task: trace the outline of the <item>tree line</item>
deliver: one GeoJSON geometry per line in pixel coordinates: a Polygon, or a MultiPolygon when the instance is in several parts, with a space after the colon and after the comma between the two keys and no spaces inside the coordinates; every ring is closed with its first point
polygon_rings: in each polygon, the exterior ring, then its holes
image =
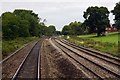
{"type": "Polygon", "coordinates": [[[71,35],[79,35],[84,34],[97,33],[97,36],[104,35],[106,30],[105,29],[110,26],[110,22],[108,16],[109,18],[109,13],[112,12],[115,17],[114,22],[115,20],[115,24],[114,24],[117,29],[120,30],[120,2],[118,2],[114,8],[114,10],[110,11],[105,7],[100,7],[96,6],[94,7],[92,6],[87,8],[85,12],[84,13],[83,18],[84,16],[85,20],[83,23],[75,21],[76,22],[72,22],[69,24],[64,26],[62,30],[62,34],[60,31],[56,31],[56,29],[54,25],[46,26],[44,22],[45,22],[45,18],[42,22],[42,19],[37,16],[39,15],[35,13],[31,10],[17,9],[12,12],[7,12],[3,13],[0,17],[0,20],[2,20],[2,35],[3,39],[14,39],[18,37],[22,37],[39,36],[50,36],[58,34],[71,35]]]}
{"type": "Polygon", "coordinates": [[[110,12],[114,14],[112,15],[115,15],[115,20],[114,18],[115,23],[116,24],[114,24],[117,29],[120,30],[120,2],[118,2],[114,8],[115,9],[111,11],[107,11],[109,10],[105,7],[100,7],[96,6],[94,7],[92,6],[87,8],[83,15],[83,16],[85,20],[83,23],[79,22],[72,22],[68,25],[65,25],[62,30],[62,34],[67,35],[75,35],[84,34],[97,33],[97,36],[105,35],[106,29],[108,27],[110,27],[110,21],[108,17],[109,17],[109,14],[110,12]]]}
{"type": "Polygon", "coordinates": [[[84,26],[84,24],[83,26],[81,22],[74,21],[76,22],[72,22],[68,25],[65,25],[62,30],[62,34],[65,35],[78,35],[85,34],[89,31],[87,31],[87,27],[84,26]]]}
{"type": "Polygon", "coordinates": [[[50,36],[55,34],[56,30],[55,26],[54,25],[46,26],[43,19],[43,22],[42,19],[37,16],[39,15],[35,13],[31,10],[16,9],[16,10],[13,11],[15,12],[7,12],[3,13],[0,17],[2,21],[2,35],[3,39],[14,39],[18,37],[26,37],[35,36],[39,36],[39,37],[44,35],[46,36],[50,36]]]}

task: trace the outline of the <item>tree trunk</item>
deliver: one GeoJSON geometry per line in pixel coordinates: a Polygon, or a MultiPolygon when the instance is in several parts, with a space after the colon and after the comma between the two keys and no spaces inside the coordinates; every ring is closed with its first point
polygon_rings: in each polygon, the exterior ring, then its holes
{"type": "Polygon", "coordinates": [[[97,32],[97,33],[98,38],[101,34],[100,32],[97,32]]]}

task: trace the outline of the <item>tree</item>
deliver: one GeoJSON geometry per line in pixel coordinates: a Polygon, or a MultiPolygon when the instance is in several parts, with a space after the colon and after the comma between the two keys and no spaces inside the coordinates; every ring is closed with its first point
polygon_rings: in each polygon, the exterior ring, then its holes
{"type": "Polygon", "coordinates": [[[87,27],[88,26],[90,30],[90,33],[92,33],[96,32],[97,34],[97,36],[99,36],[103,33],[105,33],[106,26],[107,28],[109,25],[109,18],[108,20],[109,13],[108,9],[105,7],[100,7],[94,6],[96,7],[88,7],[86,11],[86,13],[85,11],[83,17],[85,18],[84,25],[85,23],[87,27]]]}
{"type": "Polygon", "coordinates": [[[68,26],[70,25],[65,25],[62,30],[62,34],[66,35],[70,35],[70,34],[71,30],[70,32],[71,28],[68,26]]]}
{"type": "Polygon", "coordinates": [[[83,23],[79,22],[75,21],[76,22],[72,22],[68,25],[71,27],[71,34],[74,35],[78,35],[83,34],[83,29],[81,25],[83,23]]]}
{"type": "Polygon", "coordinates": [[[56,29],[54,25],[50,25],[49,27],[45,27],[45,30],[46,34],[44,35],[50,36],[55,35],[56,29]]]}
{"type": "Polygon", "coordinates": [[[30,36],[29,29],[29,22],[26,20],[20,20],[19,29],[18,33],[19,31],[19,37],[26,37],[30,36]]]}
{"type": "Polygon", "coordinates": [[[39,24],[39,30],[38,28],[39,32],[39,36],[46,35],[46,27],[48,26],[44,26],[46,25],[42,22],[40,23],[39,24]]]}
{"type": "Polygon", "coordinates": [[[16,9],[13,13],[9,12],[6,12],[1,15],[0,19],[2,19],[2,24],[3,34],[3,38],[6,39],[15,39],[17,37],[23,37],[34,36],[38,36],[47,35],[51,36],[55,34],[56,30],[54,25],[50,25],[48,28],[44,23],[46,20],[45,18],[42,23],[41,21],[42,19],[38,17],[38,14],[36,14],[31,10],[16,9]]]}
{"type": "Polygon", "coordinates": [[[115,15],[115,20],[114,18],[115,22],[115,25],[118,30],[120,30],[120,2],[116,3],[116,6],[114,8],[114,10],[110,11],[114,14],[112,15],[115,15]]]}
{"type": "Polygon", "coordinates": [[[67,35],[79,35],[84,33],[84,27],[80,25],[82,25],[82,23],[80,22],[74,21],[76,22],[72,22],[68,25],[65,25],[62,30],[62,34],[67,35]]]}
{"type": "Polygon", "coordinates": [[[20,20],[24,20],[28,21],[28,24],[26,25],[29,25],[28,29],[29,27],[29,32],[31,36],[38,36],[39,35],[39,31],[38,31],[40,19],[39,20],[38,14],[36,14],[31,10],[30,10],[16,9],[14,12],[15,15],[19,16],[20,20]]]}
{"type": "Polygon", "coordinates": [[[19,36],[18,32],[19,28],[19,18],[12,13],[10,12],[6,12],[2,14],[2,24],[3,38],[6,39],[13,39],[19,36]]]}
{"type": "Polygon", "coordinates": [[[2,17],[0,15],[0,40],[2,43],[2,17]]]}
{"type": "Polygon", "coordinates": [[[56,31],[56,29],[54,25],[50,25],[48,28],[48,30],[50,34],[50,35],[54,35],[56,31]]]}
{"type": "Polygon", "coordinates": [[[51,36],[56,34],[56,29],[54,25],[50,25],[48,28],[43,22],[39,24],[39,36],[43,36],[41,35],[47,36],[51,36]]]}
{"type": "Polygon", "coordinates": [[[62,35],[61,31],[56,31],[55,34],[58,35],[62,35]]]}

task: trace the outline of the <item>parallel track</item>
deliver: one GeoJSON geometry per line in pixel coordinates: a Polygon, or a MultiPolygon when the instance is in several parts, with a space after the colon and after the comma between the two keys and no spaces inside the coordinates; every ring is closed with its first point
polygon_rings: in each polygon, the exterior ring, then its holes
{"type": "Polygon", "coordinates": [[[120,62],[119,64],[120,60],[120,58],[114,57],[112,55],[105,53],[100,52],[93,50],[80,46],[77,45],[73,43],[69,42],[65,40],[59,40],[62,42],[75,48],[80,50],[84,52],[84,50],[88,51],[95,54],[108,58],[112,60],[114,60],[118,63],[114,63],[112,64],[116,64],[120,66],[120,62]]]}
{"type": "MultiPolygon", "coordinates": [[[[93,51],[83,47],[78,46],[72,43],[66,41],[60,40],[61,42],[76,49],[85,53],[88,55],[90,55],[105,61],[111,63],[113,65],[118,66],[119,69],[120,67],[120,62],[119,64],[120,60],[120,59],[117,58],[110,55],[111,56],[105,55],[102,53],[102,54],[99,52],[93,51]]],[[[107,54],[107,53],[106,52],[106,54],[107,54]]]]}
{"type": "Polygon", "coordinates": [[[26,44],[19,49],[17,50],[13,53],[1,61],[0,63],[2,66],[2,79],[11,78],[12,78],[15,72],[19,66],[22,61],[29,52],[33,47],[36,43],[38,41],[33,41],[35,42],[31,42],[27,44],[26,44]]]}
{"type": "MultiPolygon", "coordinates": [[[[64,44],[69,45],[67,46],[71,46],[71,47],[80,51],[81,51],[77,46],[73,45],[69,44],[71,43],[60,41],[62,42],[60,43],[57,39],[57,42],[55,39],[55,41],[58,45],[57,46],[67,55],[78,63],[84,67],[88,70],[98,78],[100,79],[109,78],[109,75],[108,77],[104,77],[100,75],[102,74],[99,74],[93,70],[89,68],[89,67],[84,64],[83,64],[73,56],[71,54],[70,55],[68,51],[67,53],[67,50],[72,52],[73,53],[75,54],[73,55],[77,55],[75,56],[80,57],[86,60],[87,61],[88,61],[98,67],[102,70],[103,70],[108,73],[112,74],[114,77],[112,78],[119,78],[120,77],[120,73],[118,72],[112,71],[112,70],[107,68],[102,65],[95,62],[89,59],[84,56],[81,55],[73,50],[72,50],[67,47],[63,45],[64,44]],[[62,43],[63,43],[63,44],[60,44],[62,43]]],[[[99,59],[107,60],[105,61],[107,62],[108,61],[108,63],[112,63],[113,62],[102,58],[99,59]]],[[[119,64],[118,64],[114,62],[113,63],[114,65],[119,67],[119,64]]],[[[95,57],[100,58],[97,56],[89,53],[89,55],[91,55],[95,57]]],[[[81,52],[88,53],[84,51],[83,51],[81,52]]],[[[111,58],[109,59],[113,59],[115,58],[111,58]]],[[[89,49],[88,52],[90,52],[89,49]]],[[[117,60],[119,60],[118,58],[117,60]]],[[[115,59],[116,61],[116,58],[115,59]]]]}
{"type": "Polygon", "coordinates": [[[31,50],[26,56],[20,65],[16,72],[12,78],[12,80],[25,79],[37,79],[35,80],[39,79],[40,75],[39,77],[40,74],[39,71],[40,67],[39,63],[41,62],[39,62],[40,58],[39,60],[40,56],[39,53],[42,40],[41,42],[41,40],[37,42],[31,50]]]}

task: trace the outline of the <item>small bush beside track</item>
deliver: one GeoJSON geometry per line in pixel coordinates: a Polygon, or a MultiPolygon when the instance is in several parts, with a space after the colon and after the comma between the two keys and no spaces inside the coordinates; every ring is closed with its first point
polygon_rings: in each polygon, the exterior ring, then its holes
{"type": "Polygon", "coordinates": [[[2,43],[2,51],[3,59],[6,55],[7,56],[14,51],[19,48],[23,46],[23,45],[35,40],[40,39],[37,37],[28,37],[22,38],[24,37],[20,37],[18,38],[17,38],[13,40],[3,40],[2,43]]]}

